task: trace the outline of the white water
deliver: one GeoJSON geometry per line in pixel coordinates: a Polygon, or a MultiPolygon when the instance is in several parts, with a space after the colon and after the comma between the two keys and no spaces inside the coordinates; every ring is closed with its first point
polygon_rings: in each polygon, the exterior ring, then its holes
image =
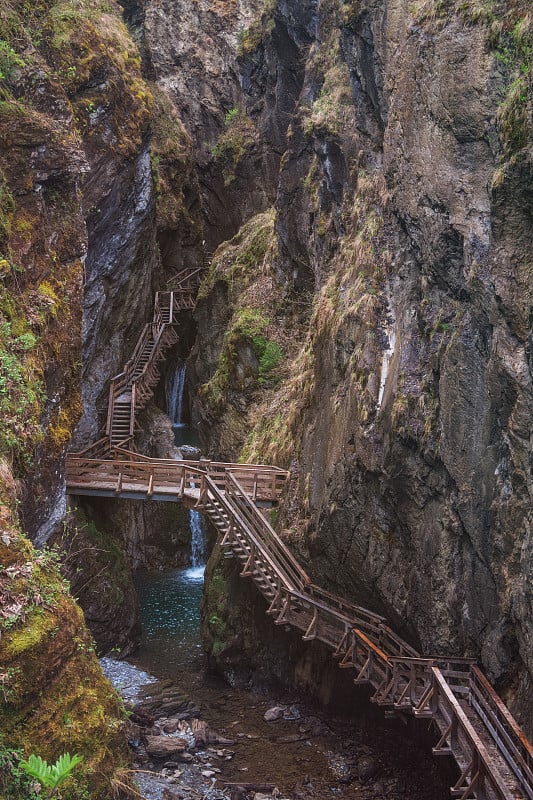
{"type": "Polygon", "coordinates": [[[192,580],[203,580],[206,556],[205,549],[206,544],[205,539],[205,531],[203,518],[199,512],[191,509],[189,512],[189,522],[191,533],[191,567],[187,572],[187,577],[192,580]]]}
{"type": "Polygon", "coordinates": [[[388,344],[382,355],[382,360],[378,398],[376,410],[378,411],[382,406],[386,386],[389,373],[389,367],[395,353],[396,344],[395,317],[392,308],[389,295],[387,298],[388,304],[388,312],[385,318],[384,331],[387,337],[388,344]]]}
{"type": "Polygon", "coordinates": [[[173,375],[168,375],[166,383],[167,405],[167,412],[175,427],[179,427],[184,425],[183,420],[183,401],[185,384],[186,368],[186,363],[178,364],[173,375]]]}
{"type": "MultiPolygon", "coordinates": [[[[206,557],[206,546],[204,522],[200,512],[190,509],[189,514],[189,525],[191,533],[191,567],[184,572],[185,579],[191,582],[202,582],[204,576],[206,557]]],[[[177,366],[171,380],[167,380],[167,407],[168,415],[173,422],[174,427],[184,427],[183,416],[183,401],[186,371],[186,364],[182,363],[177,366]]]]}

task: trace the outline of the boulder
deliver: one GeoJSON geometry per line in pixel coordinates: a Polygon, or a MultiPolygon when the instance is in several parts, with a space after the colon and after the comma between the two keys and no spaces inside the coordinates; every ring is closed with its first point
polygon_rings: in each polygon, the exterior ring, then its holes
{"type": "Polygon", "coordinates": [[[187,748],[188,744],[185,740],[176,737],[160,736],[146,736],[146,751],[149,756],[156,758],[160,758],[171,759],[175,757],[179,757],[187,748]]]}
{"type": "Polygon", "coordinates": [[[280,719],[283,715],[286,709],[282,706],[276,706],[267,710],[264,715],[264,720],[268,722],[272,722],[280,719]]]}

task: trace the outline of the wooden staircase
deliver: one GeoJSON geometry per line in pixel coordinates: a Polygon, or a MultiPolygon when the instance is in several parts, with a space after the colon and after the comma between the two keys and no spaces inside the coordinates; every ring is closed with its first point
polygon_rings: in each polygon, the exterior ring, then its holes
{"type": "Polygon", "coordinates": [[[458,777],[451,789],[451,796],[465,800],[533,800],[533,748],[499,697],[472,659],[436,656],[424,657],[392,631],[382,616],[317,587],[267,521],[260,507],[279,504],[289,473],[268,466],[152,459],[115,447],[115,459],[97,458],[88,453],[68,454],[66,472],[68,494],[103,494],[109,496],[179,501],[206,514],[216,528],[224,557],[236,559],[241,565],[240,576],[251,579],[268,604],[267,611],[277,625],[291,626],[301,632],[304,641],[319,640],[329,647],[340,668],[352,670],[356,684],[369,684],[374,690],[372,701],[391,713],[433,721],[439,732],[434,754],[451,756],[458,766],[458,777]]]}
{"type": "Polygon", "coordinates": [[[195,300],[202,278],[210,263],[212,258],[212,254],[205,254],[202,266],[194,270],[186,269],[180,271],[173,275],[167,283],[168,290],[171,290],[174,296],[174,301],[180,310],[192,310],[195,306],[195,300]]]}
{"type": "Polygon", "coordinates": [[[110,385],[107,420],[105,434],[111,447],[128,444],[133,439],[135,428],[135,414],[143,409],[153,394],[153,388],[158,383],[160,375],[157,364],[164,358],[166,350],[179,339],[174,329],[176,316],[180,309],[174,298],[173,292],[158,292],[155,299],[153,320],[143,327],[133,354],[121,373],[113,378],[110,385]]]}
{"type": "Polygon", "coordinates": [[[306,642],[315,639],[327,645],[340,668],[352,670],[355,683],[373,686],[372,701],[390,713],[434,721],[439,735],[433,754],[451,756],[457,764],[458,775],[450,794],[460,800],[533,800],[533,748],[500,698],[472,659],[438,656],[424,657],[392,631],[382,616],[317,587],[265,518],[264,509],[279,504],[290,474],[278,468],[264,465],[152,459],[127,449],[134,433],[136,412],[145,406],[159,377],[157,365],[177,337],[174,328],[176,312],[193,307],[200,275],[179,273],[175,278],[172,291],[157,294],[152,322],[144,327],[133,355],[122,373],[112,378],[105,437],[81,452],[66,455],[66,493],[73,495],[92,495],[179,502],[203,512],[216,528],[224,556],[240,562],[240,576],[251,579],[268,604],[266,613],[273,617],[274,624],[294,627],[306,642]]]}

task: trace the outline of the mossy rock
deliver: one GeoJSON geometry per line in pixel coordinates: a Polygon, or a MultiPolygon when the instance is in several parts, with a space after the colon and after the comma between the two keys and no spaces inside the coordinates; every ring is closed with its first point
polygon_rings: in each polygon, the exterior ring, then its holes
{"type": "Polygon", "coordinates": [[[2,619],[0,635],[1,692],[4,700],[0,704],[0,725],[4,745],[20,749],[27,755],[35,753],[52,762],[65,752],[78,752],[85,758],[76,772],[76,780],[65,786],[64,800],[89,796],[94,800],[103,800],[111,797],[113,773],[127,764],[128,754],[122,728],[124,718],[121,701],[102,673],[95,655],[93,642],[85,626],[82,612],[69,595],[66,584],[59,572],[53,555],[35,551],[12,523],[11,515],[5,506],[0,506],[1,516],[5,523],[0,552],[5,608],[12,615],[2,619]]]}

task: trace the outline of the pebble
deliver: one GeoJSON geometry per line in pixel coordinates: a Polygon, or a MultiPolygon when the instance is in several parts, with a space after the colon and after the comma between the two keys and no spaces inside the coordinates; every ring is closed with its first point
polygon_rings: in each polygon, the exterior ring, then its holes
{"type": "Polygon", "coordinates": [[[283,712],[283,716],[285,720],[292,721],[298,720],[302,718],[302,714],[296,706],[291,706],[283,712]]]}

